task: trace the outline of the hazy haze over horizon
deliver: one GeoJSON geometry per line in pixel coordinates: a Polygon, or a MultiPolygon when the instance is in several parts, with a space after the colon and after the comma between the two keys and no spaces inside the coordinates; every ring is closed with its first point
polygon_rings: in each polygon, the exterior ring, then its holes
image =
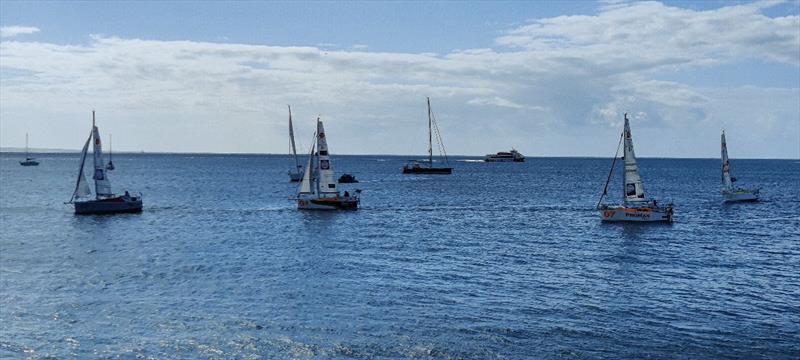
{"type": "Polygon", "coordinates": [[[114,151],[241,153],[288,153],[287,104],[292,105],[300,153],[305,153],[317,114],[323,118],[333,154],[424,154],[427,145],[425,96],[429,96],[449,154],[478,155],[515,148],[529,156],[613,156],[625,111],[630,115],[637,155],[644,157],[719,157],[719,133],[725,128],[732,158],[800,158],[800,1],[728,2],[698,2],[380,3],[234,3],[178,2],[156,3],[39,3],[4,1],[0,4],[0,147],[24,147],[25,132],[31,133],[31,148],[79,149],[89,131],[93,108],[105,141],[112,132],[114,151]]]}

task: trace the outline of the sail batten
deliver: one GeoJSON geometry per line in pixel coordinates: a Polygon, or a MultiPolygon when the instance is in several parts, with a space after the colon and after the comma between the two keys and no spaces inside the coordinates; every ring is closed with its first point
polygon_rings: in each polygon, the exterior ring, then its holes
{"type": "Polygon", "coordinates": [[[624,190],[623,194],[625,203],[634,202],[642,202],[647,201],[641,177],[638,168],[635,155],[629,121],[625,113],[624,124],[624,130],[623,134],[624,138],[624,180],[623,182],[624,190]]]}

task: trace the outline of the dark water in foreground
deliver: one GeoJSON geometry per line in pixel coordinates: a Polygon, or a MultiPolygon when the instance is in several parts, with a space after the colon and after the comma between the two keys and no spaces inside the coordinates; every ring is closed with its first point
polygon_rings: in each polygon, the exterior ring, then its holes
{"type": "Polygon", "coordinates": [[[364,192],[361,211],[342,213],[298,212],[287,198],[295,191],[285,175],[290,163],[285,156],[116,155],[117,170],[110,174],[113,188],[143,192],[146,212],[136,215],[75,217],[65,204],[74,186],[76,155],[42,155],[39,168],[22,168],[16,155],[0,156],[0,357],[314,358],[643,358],[799,358],[800,346],[800,161],[733,160],[733,172],[742,182],[761,185],[764,202],[722,206],[718,192],[719,160],[644,159],[640,161],[647,193],[676,203],[676,222],[671,225],[602,224],[594,208],[611,159],[533,158],[523,164],[492,164],[458,161],[453,176],[403,176],[400,171],[404,158],[381,156],[335,156],[335,170],[355,173],[364,192]]]}

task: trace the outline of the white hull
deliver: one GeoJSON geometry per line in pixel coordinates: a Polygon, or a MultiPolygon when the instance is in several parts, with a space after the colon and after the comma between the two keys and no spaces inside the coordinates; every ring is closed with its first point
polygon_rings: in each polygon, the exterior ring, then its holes
{"type": "Polygon", "coordinates": [[[487,162],[522,162],[525,160],[519,160],[511,158],[501,158],[485,157],[484,161],[487,162]]]}
{"type": "Polygon", "coordinates": [[[757,201],[759,198],[759,193],[758,189],[753,190],[747,189],[737,189],[733,191],[727,191],[723,190],[722,195],[725,202],[734,202],[753,201],[757,201]]]}
{"type": "Polygon", "coordinates": [[[654,207],[650,206],[646,207],[605,206],[602,206],[599,210],[602,220],[608,222],[672,222],[673,209],[671,205],[664,207],[654,207]]]}

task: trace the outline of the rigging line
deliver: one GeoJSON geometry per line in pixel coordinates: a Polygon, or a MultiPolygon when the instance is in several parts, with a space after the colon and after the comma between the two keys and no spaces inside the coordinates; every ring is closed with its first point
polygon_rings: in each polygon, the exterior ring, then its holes
{"type": "Polygon", "coordinates": [[[438,126],[438,122],[436,120],[435,116],[432,112],[431,114],[433,121],[434,128],[436,133],[437,143],[438,146],[441,154],[443,155],[445,159],[445,163],[449,163],[446,151],[443,144],[443,140],[442,140],[438,126]]]}
{"type": "Polygon", "coordinates": [[[595,208],[599,208],[600,204],[603,200],[607,193],[608,186],[610,182],[617,159],[619,155],[619,150],[621,146],[624,134],[624,132],[620,134],[620,138],[616,152],[612,161],[612,165],[607,178],[607,182],[605,184],[603,192],[595,208]]]}

